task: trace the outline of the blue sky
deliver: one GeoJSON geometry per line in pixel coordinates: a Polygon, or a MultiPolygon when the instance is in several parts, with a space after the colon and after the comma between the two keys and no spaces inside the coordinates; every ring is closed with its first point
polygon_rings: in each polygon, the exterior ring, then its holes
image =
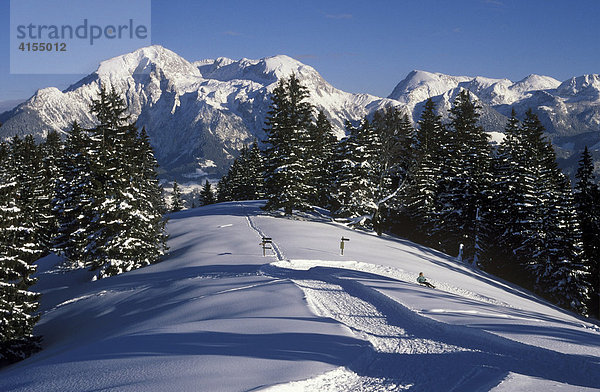
{"type": "MultiPolygon", "coordinates": [[[[163,45],[191,61],[222,56],[233,58],[258,58],[279,54],[286,54],[314,67],[334,86],[349,92],[365,92],[385,97],[413,68],[456,75],[478,75],[496,78],[505,77],[517,81],[532,73],[547,75],[562,80],[583,74],[600,72],[600,25],[597,20],[600,10],[600,1],[483,0],[421,1],[260,1],[193,1],[153,0],[152,5],[151,43],[163,45]]],[[[27,98],[39,88],[53,86],[63,89],[83,76],[75,74],[10,75],[9,62],[9,0],[0,0],[0,23],[3,31],[0,38],[0,100],[27,98]]],[[[89,73],[94,72],[95,66],[90,66],[89,73]]]]}

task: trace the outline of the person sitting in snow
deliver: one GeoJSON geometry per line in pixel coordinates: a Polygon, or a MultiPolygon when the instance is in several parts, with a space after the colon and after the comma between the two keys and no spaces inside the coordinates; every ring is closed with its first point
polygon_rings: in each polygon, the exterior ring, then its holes
{"type": "Polygon", "coordinates": [[[424,272],[420,272],[418,277],[417,280],[419,284],[424,285],[430,288],[436,288],[432,284],[428,282],[423,273],[424,272]]]}

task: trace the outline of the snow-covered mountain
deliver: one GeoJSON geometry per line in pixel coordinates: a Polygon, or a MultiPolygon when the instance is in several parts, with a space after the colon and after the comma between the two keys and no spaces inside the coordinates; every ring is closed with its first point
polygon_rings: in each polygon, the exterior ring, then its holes
{"type": "Polygon", "coordinates": [[[96,93],[99,82],[112,86],[125,95],[132,119],[147,129],[165,177],[197,177],[223,174],[237,150],[254,139],[264,139],[263,125],[269,102],[268,96],[279,80],[294,72],[309,90],[311,102],[330,117],[339,137],[344,133],[343,125],[346,120],[356,120],[386,105],[403,107],[414,120],[418,119],[427,98],[433,98],[437,102],[439,112],[446,117],[452,102],[460,90],[467,88],[482,105],[481,123],[491,132],[501,132],[512,107],[521,118],[530,107],[539,115],[555,145],[565,168],[572,172],[583,146],[587,144],[600,159],[600,76],[586,75],[570,79],[562,83],[548,76],[531,75],[515,83],[507,79],[447,75],[422,71],[413,71],[395,87],[389,97],[383,98],[365,94],[352,94],[337,89],[323,79],[315,69],[285,55],[280,55],[257,60],[221,58],[191,62],[160,46],[155,45],[104,61],[95,72],[63,91],[51,87],[39,90],[34,96],[14,109],[1,115],[0,139],[31,133],[41,137],[52,129],[63,131],[75,120],[87,127],[94,125],[89,113],[89,104],[96,93]]]}
{"type": "Polygon", "coordinates": [[[25,360],[0,370],[0,390],[7,392],[101,391],[248,391],[252,390],[289,391],[411,391],[415,392],[480,391],[507,392],[511,391],[588,392],[600,390],[600,327],[587,320],[557,308],[523,290],[443,254],[405,240],[351,230],[314,214],[299,220],[272,217],[261,210],[262,202],[229,202],[171,214],[169,226],[171,254],[162,262],[114,277],[92,281],[93,271],[61,269],[54,255],[37,261],[39,281],[32,289],[41,291],[41,319],[33,332],[44,335],[42,351],[25,360]],[[273,238],[273,248],[264,258],[258,243],[263,235],[273,238]],[[422,270],[437,289],[419,286],[415,279],[422,270]],[[349,237],[344,256],[339,255],[339,238],[349,237]]]}
{"type": "Polygon", "coordinates": [[[93,120],[89,113],[90,102],[96,95],[99,83],[113,87],[124,95],[129,106],[131,118],[147,130],[162,168],[174,175],[201,175],[213,171],[222,175],[233,155],[244,145],[256,138],[264,139],[263,125],[269,102],[268,95],[279,79],[294,72],[310,92],[310,101],[330,117],[339,136],[343,135],[343,124],[347,118],[358,119],[377,107],[384,105],[387,100],[366,94],[350,94],[334,88],[321,77],[316,70],[289,57],[282,55],[256,60],[243,59],[238,61],[222,58],[191,63],[173,52],[160,46],[151,46],[102,62],[96,71],[62,92],[55,88],[42,89],[26,102],[0,117],[4,124],[0,129],[0,137],[33,133],[41,137],[51,129],[63,131],[75,120],[84,126],[93,126],[93,120]]]}
{"type": "MultiPolygon", "coordinates": [[[[572,175],[576,167],[579,156],[585,145],[589,146],[597,161],[600,161],[600,85],[600,75],[585,75],[562,82],[547,76],[531,75],[515,83],[507,79],[496,79],[480,77],[454,76],[423,71],[413,71],[396,86],[388,98],[401,102],[412,114],[414,119],[418,119],[423,109],[425,100],[431,98],[436,102],[439,113],[446,118],[452,103],[459,92],[464,89],[469,90],[482,106],[481,121],[486,130],[493,132],[502,132],[507,118],[514,107],[518,117],[523,118],[526,111],[531,108],[539,116],[555,146],[562,167],[572,175]]],[[[596,170],[600,171],[600,162],[596,170]]]]}

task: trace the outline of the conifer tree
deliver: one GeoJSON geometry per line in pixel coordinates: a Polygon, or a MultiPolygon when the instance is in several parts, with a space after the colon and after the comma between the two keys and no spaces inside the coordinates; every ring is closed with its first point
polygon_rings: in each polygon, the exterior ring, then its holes
{"type": "Polygon", "coordinates": [[[35,271],[33,263],[43,252],[36,235],[35,217],[27,214],[32,210],[28,197],[32,196],[31,169],[36,164],[35,151],[26,151],[24,147],[34,140],[24,141],[15,136],[8,147],[3,144],[0,148],[0,210],[0,364],[15,362],[28,356],[39,349],[39,338],[33,335],[33,328],[39,317],[37,313],[39,295],[28,290],[36,282],[32,276],[35,271]]]}
{"type": "Polygon", "coordinates": [[[436,201],[441,173],[441,165],[443,141],[447,138],[445,134],[446,130],[441,121],[441,116],[435,114],[435,103],[429,98],[418,122],[419,127],[415,135],[414,156],[414,164],[410,166],[407,175],[406,187],[401,195],[402,199],[403,218],[399,226],[404,230],[400,233],[425,244],[431,245],[432,243],[428,236],[431,231],[437,206],[436,201]]]}
{"type": "Polygon", "coordinates": [[[267,164],[266,168],[266,188],[268,201],[264,209],[271,210],[283,208],[285,215],[291,215],[294,209],[299,210],[306,210],[310,209],[309,199],[314,190],[310,184],[307,171],[309,154],[309,130],[311,125],[312,107],[306,100],[308,96],[307,89],[302,85],[293,73],[288,79],[281,79],[278,85],[272,92],[270,109],[267,116],[265,131],[267,135],[265,155],[267,164]]]}
{"type": "Polygon", "coordinates": [[[203,206],[213,204],[217,201],[216,200],[212,187],[209,181],[207,179],[200,193],[200,198],[203,206]]]}
{"type": "Polygon", "coordinates": [[[231,174],[231,179],[232,195],[235,200],[257,200],[264,197],[264,172],[263,157],[256,141],[249,147],[244,147],[241,151],[240,156],[237,158],[231,174]]]}
{"type": "Polygon", "coordinates": [[[217,186],[217,202],[221,203],[222,202],[232,201],[234,200],[233,196],[231,192],[231,187],[230,174],[235,163],[235,160],[232,165],[229,169],[228,174],[224,176],[218,181],[217,186]]]}
{"type": "Polygon", "coordinates": [[[308,150],[310,154],[308,161],[309,165],[308,169],[310,173],[309,178],[310,187],[315,190],[309,198],[310,203],[322,207],[328,207],[330,203],[331,186],[333,175],[332,170],[334,150],[338,140],[334,137],[332,125],[323,111],[319,111],[315,123],[309,129],[309,145],[308,150]]]}
{"type": "Polygon", "coordinates": [[[583,249],[583,254],[588,267],[589,277],[589,282],[591,286],[591,292],[589,304],[590,313],[600,319],[600,305],[599,301],[600,291],[600,189],[595,181],[593,159],[586,145],[582,154],[577,172],[575,176],[577,180],[575,187],[574,194],[575,209],[577,214],[581,230],[581,237],[583,249]]]}
{"type": "Polygon", "coordinates": [[[246,172],[245,180],[246,182],[245,187],[248,193],[246,198],[249,200],[257,200],[265,198],[265,164],[263,155],[256,140],[255,140],[248,150],[247,156],[245,156],[243,164],[246,172]]]}
{"type": "Polygon", "coordinates": [[[92,101],[91,111],[100,123],[91,131],[90,144],[87,150],[91,167],[91,178],[93,185],[90,208],[92,217],[89,226],[85,228],[87,244],[82,259],[91,261],[92,269],[98,270],[96,277],[101,278],[114,275],[156,262],[165,250],[164,222],[161,215],[164,211],[161,192],[156,175],[156,162],[144,131],[141,137],[135,125],[131,124],[126,113],[126,105],[114,89],[108,91],[101,85],[98,99],[92,101]]]}
{"type": "Polygon", "coordinates": [[[493,161],[493,171],[495,179],[492,186],[493,190],[492,206],[490,218],[490,233],[496,240],[489,246],[484,265],[486,269],[500,276],[515,280],[524,275],[523,267],[517,262],[514,252],[523,241],[519,234],[521,229],[520,224],[528,219],[528,208],[531,204],[526,201],[533,190],[527,187],[532,183],[525,178],[530,178],[527,153],[525,139],[514,109],[512,109],[512,113],[505,127],[503,140],[493,161]]]}
{"type": "Polygon", "coordinates": [[[336,150],[334,169],[336,178],[332,195],[333,201],[333,216],[341,218],[345,218],[354,220],[358,219],[357,223],[369,226],[372,222],[373,216],[377,210],[376,190],[379,178],[376,165],[376,160],[378,148],[378,137],[369,121],[365,118],[357,128],[348,123],[346,125],[348,136],[340,141],[336,150]]]}
{"type": "Polygon", "coordinates": [[[171,211],[173,212],[177,212],[182,210],[183,208],[183,202],[181,193],[179,185],[176,180],[174,180],[173,185],[173,187],[171,199],[171,211]]]}
{"type": "Polygon", "coordinates": [[[126,137],[130,160],[128,161],[129,185],[123,193],[124,202],[120,205],[123,215],[123,231],[113,239],[111,249],[112,261],[109,266],[103,269],[104,275],[109,276],[158,262],[167,250],[165,228],[166,221],[163,216],[166,210],[156,170],[158,165],[144,128],[138,133],[136,128],[130,125],[126,137]]]}
{"type": "Polygon", "coordinates": [[[451,253],[456,253],[462,243],[465,249],[464,257],[470,261],[477,262],[482,252],[485,232],[485,216],[489,207],[489,200],[492,177],[491,172],[491,151],[487,135],[481,126],[477,125],[479,117],[479,106],[472,100],[469,92],[464,90],[458,95],[451,110],[448,139],[445,143],[441,166],[442,170],[437,204],[439,208],[434,219],[433,233],[442,250],[451,253]]]}
{"type": "Polygon", "coordinates": [[[93,180],[95,184],[92,206],[92,211],[94,218],[91,226],[87,229],[89,242],[86,252],[85,258],[92,261],[92,268],[100,270],[98,277],[106,276],[104,271],[112,265],[119,262],[113,258],[113,254],[118,254],[119,250],[114,248],[120,237],[125,235],[124,219],[127,212],[121,208],[122,203],[126,203],[126,189],[129,185],[129,179],[127,166],[129,149],[126,140],[129,125],[125,104],[113,88],[109,91],[101,85],[98,99],[92,100],[91,111],[100,123],[91,130],[91,144],[89,150],[90,159],[92,163],[93,180]]]}
{"type": "Polygon", "coordinates": [[[494,218],[499,222],[494,231],[497,254],[485,267],[533,290],[562,306],[585,314],[589,288],[586,281],[588,274],[582,249],[581,234],[574,210],[570,184],[557,166],[555,153],[551,144],[544,136],[544,127],[532,111],[528,109],[523,125],[519,125],[514,113],[506,128],[506,137],[500,146],[496,165],[498,173],[494,199],[494,218]]]}
{"type": "Polygon", "coordinates": [[[556,198],[552,200],[548,210],[549,221],[546,227],[546,240],[545,259],[540,260],[541,266],[537,268],[537,279],[539,292],[561,307],[573,310],[581,314],[587,314],[587,306],[591,289],[589,282],[589,274],[581,240],[581,232],[574,206],[574,202],[571,184],[563,173],[558,173],[555,191],[556,198]]]}
{"type": "Polygon", "coordinates": [[[55,197],[52,202],[54,214],[57,216],[58,224],[57,234],[54,239],[54,249],[65,256],[72,265],[91,266],[91,260],[87,257],[86,250],[89,243],[88,235],[97,231],[96,224],[94,220],[95,214],[92,206],[97,186],[94,181],[91,159],[89,153],[91,141],[87,132],[74,122],[67,136],[62,156],[58,161],[60,176],[56,184],[55,197]]]}
{"type": "Polygon", "coordinates": [[[51,249],[58,230],[58,220],[53,208],[53,201],[56,196],[57,183],[61,175],[59,162],[63,153],[63,144],[57,131],[52,131],[47,136],[44,142],[39,146],[41,158],[41,166],[38,172],[38,188],[39,186],[38,196],[40,207],[40,230],[39,237],[44,250],[44,254],[47,254],[51,249]]]}
{"type": "Polygon", "coordinates": [[[373,164],[377,178],[376,187],[376,202],[377,208],[373,217],[373,225],[380,236],[384,226],[389,225],[391,210],[398,211],[403,207],[399,202],[399,193],[405,189],[409,168],[414,164],[413,147],[415,140],[415,133],[407,114],[403,114],[395,107],[388,107],[376,112],[373,117],[372,125],[377,136],[377,145],[372,146],[376,151],[376,156],[373,160],[373,164]]]}

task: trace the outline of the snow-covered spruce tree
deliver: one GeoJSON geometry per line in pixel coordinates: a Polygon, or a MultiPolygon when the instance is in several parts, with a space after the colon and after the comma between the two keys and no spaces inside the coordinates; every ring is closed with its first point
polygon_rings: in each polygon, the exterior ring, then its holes
{"type": "Polygon", "coordinates": [[[158,262],[167,250],[165,227],[166,221],[164,217],[166,208],[162,194],[162,189],[158,181],[157,169],[158,165],[147,134],[144,128],[139,133],[134,126],[130,124],[126,136],[126,142],[129,158],[129,185],[123,194],[124,200],[119,204],[124,213],[124,223],[127,231],[113,238],[110,249],[111,263],[101,271],[105,277],[158,262]]]}
{"type": "Polygon", "coordinates": [[[348,122],[346,126],[349,136],[341,140],[336,149],[334,166],[335,180],[332,194],[333,208],[333,216],[346,219],[355,220],[357,224],[369,226],[378,207],[376,197],[377,186],[379,178],[376,165],[376,159],[379,145],[378,137],[369,121],[365,118],[357,128],[348,122]]]}
{"type": "Polygon", "coordinates": [[[525,146],[525,161],[522,168],[525,174],[523,181],[527,184],[523,196],[525,214],[521,214],[523,219],[517,223],[517,229],[522,241],[517,246],[515,253],[523,266],[529,270],[535,280],[535,289],[542,293],[545,287],[553,284],[546,279],[552,274],[548,269],[548,265],[553,257],[554,249],[550,245],[553,240],[553,233],[561,223],[557,211],[563,189],[563,175],[557,165],[555,152],[551,144],[542,134],[545,130],[538,118],[532,111],[528,110],[522,125],[522,129],[525,146]]]}
{"type": "Polygon", "coordinates": [[[587,306],[591,289],[589,282],[589,274],[584,254],[580,228],[575,209],[571,184],[562,172],[557,175],[556,193],[556,199],[552,201],[549,210],[549,217],[554,218],[548,223],[546,252],[545,259],[541,260],[545,265],[538,269],[539,292],[561,307],[573,310],[581,314],[587,314],[587,306]]]}
{"type": "Polygon", "coordinates": [[[327,208],[330,204],[331,187],[333,175],[332,170],[334,150],[337,143],[337,140],[333,133],[333,127],[323,111],[319,111],[315,122],[309,129],[309,145],[308,150],[310,154],[309,161],[309,169],[310,173],[309,178],[310,185],[314,192],[310,197],[309,202],[314,205],[327,208]]]}
{"type": "Polygon", "coordinates": [[[264,197],[264,159],[256,141],[249,147],[243,147],[239,155],[232,164],[226,176],[222,177],[217,186],[217,201],[221,202],[225,201],[242,200],[257,200],[264,197]]]}
{"type": "Polygon", "coordinates": [[[200,193],[200,197],[202,205],[208,205],[213,204],[217,201],[216,200],[212,187],[209,181],[207,179],[200,193]]]}
{"type": "Polygon", "coordinates": [[[398,219],[398,214],[402,209],[400,194],[405,188],[409,168],[414,164],[413,147],[415,143],[415,132],[407,114],[401,112],[395,107],[388,107],[373,113],[372,125],[377,136],[378,143],[376,156],[373,162],[377,177],[375,198],[377,207],[372,220],[375,229],[380,236],[385,226],[390,227],[393,220],[398,219]]]}
{"type": "Polygon", "coordinates": [[[39,295],[28,290],[36,282],[32,275],[35,271],[33,263],[44,251],[37,241],[35,223],[31,221],[32,217],[27,215],[25,192],[31,181],[27,177],[31,176],[31,156],[23,150],[24,141],[15,136],[9,146],[2,144],[0,148],[0,312],[0,366],[23,359],[39,349],[40,338],[33,335],[33,328],[39,317],[35,313],[38,307],[39,295]],[[19,181],[24,181],[25,187],[19,181]]]}
{"type": "Polygon", "coordinates": [[[217,202],[222,203],[220,202],[234,201],[233,196],[231,192],[231,187],[230,174],[234,165],[235,165],[236,161],[234,161],[230,167],[228,173],[219,180],[217,184],[217,202]]]}
{"type": "Polygon", "coordinates": [[[86,255],[86,251],[89,241],[88,236],[98,230],[95,220],[95,215],[92,205],[97,185],[94,181],[91,159],[89,153],[91,141],[87,132],[74,122],[66,137],[63,154],[58,163],[60,174],[56,185],[55,196],[52,202],[54,212],[58,220],[58,232],[54,239],[54,249],[59,253],[63,254],[72,265],[91,267],[91,261],[86,255]]]}
{"type": "Polygon", "coordinates": [[[228,200],[224,200],[222,201],[247,200],[251,190],[247,188],[248,182],[247,173],[248,175],[247,160],[249,150],[245,145],[241,150],[239,155],[231,165],[227,175],[222,179],[221,186],[221,190],[223,199],[227,195],[228,200]]]}
{"type": "Polygon", "coordinates": [[[552,144],[543,136],[544,128],[535,114],[529,110],[521,127],[513,114],[506,128],[506,137],[499,149],[497,168],[501,172],[495,187],[494,206],[494,217],[500,222],[495,231],[498,255],[487,264],[486,268],[535,291],[562,306],[584,313],[588,287],[586,283],[587,274],[581,249],[580,229],[574,211],[570,185],[558,167],[552,144]]]}
{"type": "Polygon", "coordinates": [[[432,245],[428,235],[432,230],[432,225],[436,209],[436,200],[441,172],[441,149],[446,138],[446,130],[441,121],[441,117],[435,113],[435,103],[429,98],[418,122],[418,129],[415,135],[415,140],[413,156],[415,161],[409,168],[405,188],[400,195],[403,209],[398,226],[399,233],[420,243],[432,245]]]}
{"type": "Polygon", "coordinates": [[[574,194],[575,209],[577,214],[581,230],[581,236],[584,257],[587,264],[589,275],[589,281],[592,289],[589,304],[589,313],[600,319],[600,305],[599,301],[600,289],[600,190],[595,181],[593,160],[586,145],[581,157],[578,169],[575,176],[577,180],[575,187],[574,194]]]}
{"type": "Polygon", "coordinates": [[[451,110],[448,137],[441,152],[441,177],[432,233],[441,250],[451,254],[457,252],[460,244],[464,245],[463,259],[477,262],[481,255],[485,232],[485,218],[489,204],[490,189],[492,181],[491,166],[491,150],[488,139],[489,137],[481,126],[477,125],[479,117],[479,106],[472,100],[469,92],[463,89],[456,98],[451,110]]]}
{"type": "Polygon", "coordinates": [[[91,109],[100,124],[91,130],[91,145],[89,152],[95,186],[91,207],[94,216],[89,229],[88,243],[84,257],[91,260],[92,268],[98,270],[97,277],[101,278],[118,274],[156,262],[163,251],[165,240],[162,203],[156,201],[161,191],[157,184],[155,168],[156,164],[149,144],[141,140],[136,127],[128,122],[125,103],[113,89],[109,92],[101,85],[98,99],[93,100],[91,109]]]}
{"type": "Polygon", "coordinates": [[[10,146],[9,165],[13,178],[17,182],[18,190],[17,197],[18,195],[17,203],[18,207],[23,210],[26,220],[21,224],[29,228],[30,239],[29,243],[35,246],[41,253],[38,257],[42,255],[48,251],[48,247],[47,238],[45,238],[46,230],[43,226],[45,220],[48,214],[44,185],[45,178],[44,173],[40,168],[42,167],[42,159],[41,148],[36,144],[32,135],[28,135],[21,139],[15,136],[11,141],[10,146]]]}
{"type": "Polygon", "coordinates": [[[91,260],[93,269],[99,270],[98,277],[105,277],[104,270],[116,261],[111,257],[114,252],[112,248],[115,239],[126,231],[125,222],[126,211],[120,209],[121,203],[125,201],[125,191],[129,185],[129,179],[126,167],[129,158],[127,154],[127,146],[125,142],[128,125],[128,119],[125,114],[126,106],[113,88],[109,91],[101,85],[98,99],[92,100],[91,111],[96,117],[99,123],[94,129],[90,130],[91,136],[91,145],[89,151],[95,185],[94,194],[92,200],[92,212],[94,217],[91,226],[87,229],[89,242],[86,252],[86,258],[91,260]]]}
{"type": "Polygon", "coordinates": [[[294,209],[299,210],[307,210],[311,208],[309,201],[310,195],[315,193],[309,181],[309,134],[313,108],[306,100],[308,93],[306,88],[302,85],[293,73],[288,79],[281,79],[278,85],[272,92],[270,109],[267,116],[264,129],[267,135],[265,154],[266,158],[265,177],[266,192],[268,200],[265,209],[272,210],[283,208],[285,215],[291,215],[294,209]]]}
{"type": "Polygon", "coordinates": [[[493,193],[490,220],[490,233],[496,240],[489,245],[483,266],[486,270],[521,284],[525,274],[521,264],[517,260],[514,253],[523,241],[520,235],[520,224],[528,219],[531,214],[530,207],[534,206],[532,183],[533,175],[529,171],[526,145],[520,122],[517,118],[514,108],[504,130],[505,136],[493,160],[493,172],[495,179],[492,185],[493,193]]]}
{"type": "Polygon", "coordinates": [[[171,197],[171,210],[172,212],[176,212],[181,211],[184,207],[184,205],[179,185],[176,180],[174,180],[173,185],[173,187],[171,197]]]}
{"type": "Polygon", "coordinates": [[[256,140],[255,140],[249,149],[243,160],[243,165],[245,169],[245,182],[246,180],[245,188],[247,191],[246,200],[257,200],[265,198],[265,164],[263,155],[256,140]]]}
{"type": "Polygon", "coordinates": [[[51,249],[58,231],[58,219],[53,207],[53,201],[56,195],[57,183],[60,177],[60,166],[59,162],[63,154],[63,144],[57,131],[51,131],[47,136],[43,143],[39,146],[41,158],[41,165],[39,173],[39,187],[38,196],[40,207],[40,231],[39,236],[41,243],[44,248],[44,253],[48,253],[51,249]]]}

